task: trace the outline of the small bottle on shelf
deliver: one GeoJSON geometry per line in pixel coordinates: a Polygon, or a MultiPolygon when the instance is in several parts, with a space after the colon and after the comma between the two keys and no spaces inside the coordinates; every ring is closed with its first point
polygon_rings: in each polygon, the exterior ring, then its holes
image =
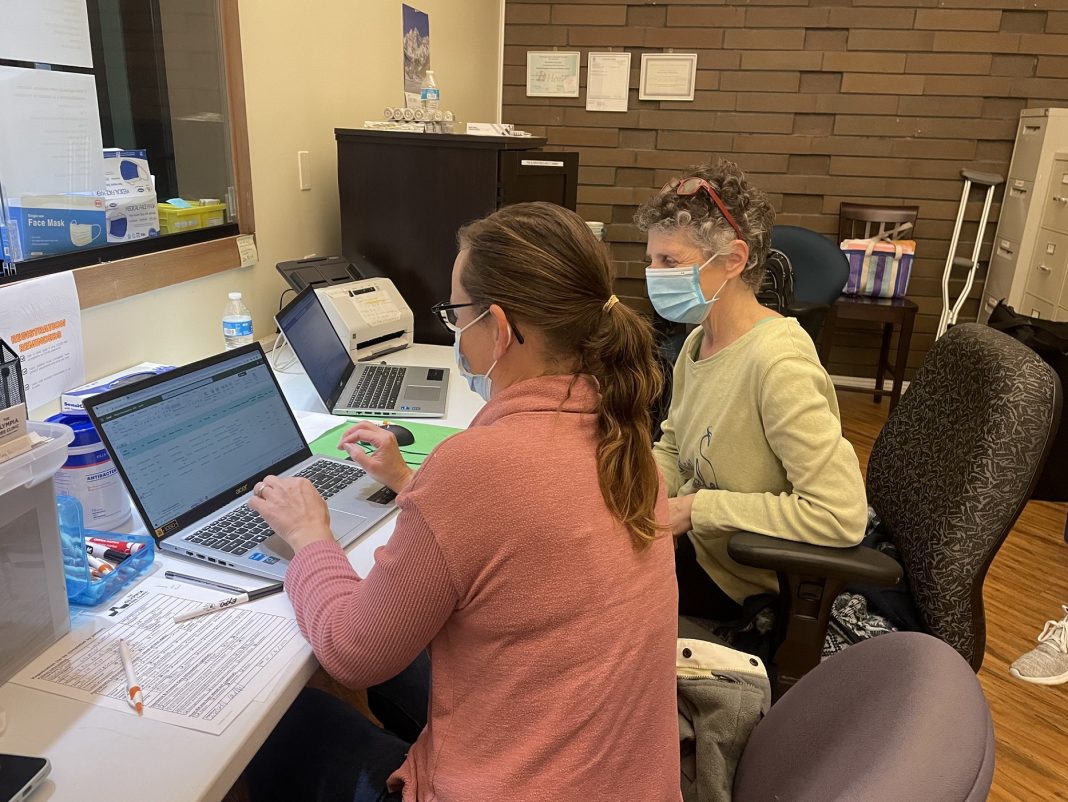
{"type": "Polygon", "coordinates": [[[424,111],[428,111],[432,113],[438,109],[440,104],[440,90],[435,80],[433,70],[427,70],[421,87],[420,98],[422,107],[424,111]]]}

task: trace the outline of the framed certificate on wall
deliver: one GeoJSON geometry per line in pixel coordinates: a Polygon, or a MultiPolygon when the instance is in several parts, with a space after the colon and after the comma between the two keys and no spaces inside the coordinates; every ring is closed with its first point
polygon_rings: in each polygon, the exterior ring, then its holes
{"type": "Polygon", "coordinates": [[[631,53],[599,53],[589,52],[588,57],[586,111],[624,112],[628,111],[628,103],[631,57],[631,53]]]}
{"type": "Polygon", "coordinates": [[[692,101],[694,97],[697,59],[697,54],[664,53],[660,54],[646,53],[642,55],[639,88],[639,100],[679,101],[692,101]]]}
{"type": "Polygon", "coordinates": [[[527,82],[526,95],[533,97],[579,97],[580,52],[534,51],[527,51],[527,82]]]}

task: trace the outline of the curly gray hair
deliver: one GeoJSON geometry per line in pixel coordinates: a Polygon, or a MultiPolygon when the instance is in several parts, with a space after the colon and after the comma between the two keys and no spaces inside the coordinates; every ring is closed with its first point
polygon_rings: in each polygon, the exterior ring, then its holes
{"type": "MultiPolygon", "coordinates": [[[[741,280],[755,292],[759,289],[763,278],[775,213],[764,192],[752,186],[738,166],[730,161],[721,158],[714,163],[692,167],[685,175],[702,178],[712,186],[734,218],[749,249],[749,259],[741,275],[741,280]]],[[[731,226],[705,192],[683,197],[669,191],[653,197],[641,205],[634,216],[635,223],[643,233],[653,229],[664,232],[683,231],[704,253],[711,255],[738,237],[731,226]]]]}

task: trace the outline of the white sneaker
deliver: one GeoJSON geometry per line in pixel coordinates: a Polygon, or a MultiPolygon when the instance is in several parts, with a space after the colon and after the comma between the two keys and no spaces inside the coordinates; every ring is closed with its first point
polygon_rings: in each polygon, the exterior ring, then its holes
{"type": "Polygon", "coordinates": [[[1052,685],[1068,682],[1068,605],[1061,605],[1066,617],[1058,621],[1047,621],[1037,639],[1039,646],[1017,659],[1010,667],[1011,675],[1021,680],[1035,684],[1052,685]]]}

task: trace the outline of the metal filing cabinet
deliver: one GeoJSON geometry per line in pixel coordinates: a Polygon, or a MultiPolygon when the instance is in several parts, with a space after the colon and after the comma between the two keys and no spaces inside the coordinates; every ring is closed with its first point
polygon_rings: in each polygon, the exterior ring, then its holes
{"type": "Polygon", "coordinates": [[[999,300],[1003,299],[1018,312],[1047,319],[1068,320],[1068,298],[1065,294],[1065,276],[1068,271],[1068,109],[1046,108],[1021,110],[1019,125],[983,296],[979,319],[985,321],[999,300]]]}
{"type": "Polygon", "coordinates": [[[1029,268],[1027,272],[1023,302],[1017,311],[1043,319],[1068,320],[1068,295],[1066,291],[1068,271],[1068,150],[1057,152],[1050,175],[1047,193],[1041,205],[1041,225],[1038,231],[1029,268]]]}

